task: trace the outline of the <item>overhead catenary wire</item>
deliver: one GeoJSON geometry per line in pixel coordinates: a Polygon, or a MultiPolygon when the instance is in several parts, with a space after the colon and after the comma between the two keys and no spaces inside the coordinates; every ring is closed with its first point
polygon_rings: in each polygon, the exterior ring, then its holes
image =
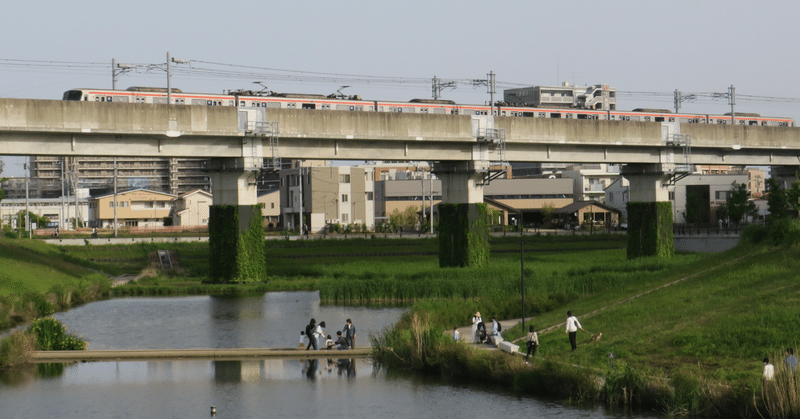
{"type": "MultiPolygon", "coordinates": [[[[188,60],[189,65],[171,66],[172,77],[190,80],[225,81],[246,81],[251,84],[254,80],[293,84],[316,85],[320,86],[343,85],[410,90],[430,89],[432,78],[392,76],[382,76],[284,69],[198,60],[188,60]]],[[[0,72],[15,72],[61,74],[92,76],[108,74],[109,62],[80,62],[49,60],[31,60],[0,58],[0,72]]],[[[737,94],[736,99],[741,103],[764,106],[791,105],[800,104],[800,98],[737,94]]],[[[674,92],[634,91],[617,90],[617,97],[629,97],[641,102],[670,104],[674,97],[674,92]]],[[[126,63],[139,77],[161,78],[166,68],[166,63],[126,63]]],[[[686,92],[685,94],[695,96],[691,103],[700,104],[724,104],[724,93],[712,92],[686,92]]],[[[441,78],[441,82],[447,82],[459,87],[475,89],[475,79],[441,78]]],[[[535,84],[497,81],[496,86],[500,88],[513,88],[531,86],[535,84]]]]}

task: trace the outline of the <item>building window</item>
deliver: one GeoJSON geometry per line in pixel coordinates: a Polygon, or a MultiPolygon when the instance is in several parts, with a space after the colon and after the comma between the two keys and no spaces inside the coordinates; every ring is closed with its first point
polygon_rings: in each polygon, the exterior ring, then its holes
{"type": "Polygon", "coordinates": [[[373,201],[373,192],[366,192],[365,195],[365,199],[368,201],[373,201]]]}
{"type": "Polygon", "coordinates": [[[350,183],[350,175],[348,174],[340,174],[339,177],[339,183],[350,183]]]}
{"type": "Polygon", "coordinates": [[[341,215],[341,221],[344,223],[348,223],[349,221],[349,214],[344,213],[342,214],[341,215]]]}
{"type": "Polygon", "coordinates": [[[342,194],[341,197],[341,202],[344,203],[348,202],[348,195],[346,194],[342,194]]]}
{"type": "Polygon", "coordinates": [[[275,208],[275,203],[270,203],[270,208],[273,209],[275,208]]]}
{"type": "Polygon", "coordinates": [[[718,200],[727,200],[729,193],[729,191],[716,191],[715,194],[715,199],[718,200]]]}
{"type": "Polygon", "coordinates": [[[675,200],[675,193],[674,191],[670,191],[669,193],[668,191],[668,200],[673,201],[675,200]]]}

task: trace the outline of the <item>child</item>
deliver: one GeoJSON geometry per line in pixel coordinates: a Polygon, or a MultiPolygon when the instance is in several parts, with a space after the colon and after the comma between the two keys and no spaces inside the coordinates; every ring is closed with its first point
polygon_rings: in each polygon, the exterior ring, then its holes
{"type": "Polygon", "coordinates": [[[334,345],[334,342],[331,335],[327,335],[325,346],[326,346],[326,349],[331,350],[334,345]]]}
{"type": "Polygon", "coordinates": [[[453,330],[453,339],[457,342],[461,341],[460,340],[460,334],[457,327],[454,327],[453,330]]]}
{"type": "Polygon", "coordinates": [[[299,344],[297,348],[298,350],[306,348],[308,341],[304,331],[302,331],[300,332],[301,338],[300,336],[299,344]]]}

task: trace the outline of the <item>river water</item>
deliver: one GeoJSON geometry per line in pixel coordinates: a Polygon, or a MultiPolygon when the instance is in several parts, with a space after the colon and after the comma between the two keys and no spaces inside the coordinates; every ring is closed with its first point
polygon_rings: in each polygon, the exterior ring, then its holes
{"type": "MultiPolygon", "coordinates": [[[[43,364],[9,374],[0,375],[0,418],[209,418],[211,405],[216,407],[216,418],[278,418],[313,417],[380,418],[519,417],[576,418],[657,417],[644,415],[625,415],[598,409],[574,408],[532,398],[519,398],[497,387],[450,382],[414,374],[389,373],[366,359],[341,359],[333,357],[319,360],[157,361],[104,362],[67,364],[43,364]]],[[[91,303],[54,316],[67,325],[68,331],[86,338],[91,349],[214,348],[296,347],[300,332],[311,316],[328,324],[327,333],[335,334],[350,317],[358,331],[357,346],[368,346],[368,334],[379,332],[395,323],[403,309],[320,306],[317,292],[292,292],[242,298],[188,297],[118,299],[91,303]]]]}

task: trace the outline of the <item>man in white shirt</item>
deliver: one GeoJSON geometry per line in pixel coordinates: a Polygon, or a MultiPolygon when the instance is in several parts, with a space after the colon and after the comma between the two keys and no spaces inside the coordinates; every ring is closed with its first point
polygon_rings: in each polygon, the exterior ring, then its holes
{"type": "Polygon", "coordinates": [[[577,330],[579,329],[585,332],[577,318],[578,317],[573,316],[571,311],[567,312],[568,317],[566,321],[566,332],[568,335],[572,350],[574,352],[577,348],[576,338],[577,330]]]}

